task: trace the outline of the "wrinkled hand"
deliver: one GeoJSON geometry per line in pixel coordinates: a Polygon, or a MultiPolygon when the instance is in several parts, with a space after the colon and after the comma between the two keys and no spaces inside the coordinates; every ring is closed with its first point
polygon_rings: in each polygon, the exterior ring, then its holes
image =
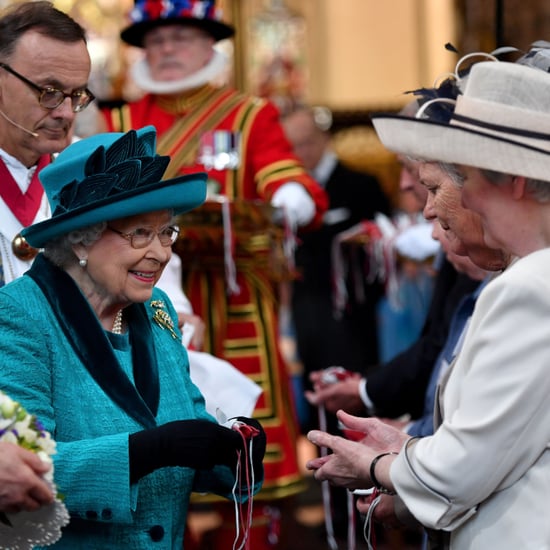
{"type": "Polygon", "coordinates": [[[402,431],[409,425],[410,421],[408,420],[378,417],[381,421],[389,426],[395,427],[396,428],[402,431]]]}
{"type": "Polygon", "coordinates": [[[380,453],[392,451],[398,452],[410,436],[397,429],[387,425],[378,419],[374,418],[361,418],[350,415],[342,411],[338,411],[337,416],[346,430],[363,433],[364,437],[358,441],[352,441],[317,430],[309,431],[308,438],[311,442],[321,447],[325,447],[331,450],[332,454],[311,460],[306,464],[307,468],[314,471],[314,477],[318,480],[329,480],[332,484],[345,487],[349,489],[372,487],[370,476],[370,465],[373,459],[380,453]]]}
{"type": "Polygon", "coordinates": [[[359,388],[361,377],[359,373],[351,373],[349,377],[344,380],[335,383],[329,384],[324,383],[322,379],[323,371],[315,371],[310,374],[310,379],[313,384],[313,391],[306,391],[304,395],[310,404],[315,405],[323,405],[327,411],[334,413],[341,409],[354,414],[360,414],[365,412],[365,407],[360,397],[359,388]]]}
{"type": "Polygon", "coordinates": [[[348,440],[342,437],[316,430],[308,432],[308,439],[316,445],[330,449],[333,453],[310,460],[306,464],[306,468],[313,471],[315,479],[319,481],[328,480],[331,484],[351,489],[372,487],[369,475],[369,469],[371,461],[377,455],[360,443],[348,440]]]}
{"type": "Polygon", "coordinates": [[[344,428],[352,431],[365,433],[364,438],[359,441],[364,445],[367,446],[378,454],[392,451],[399,452],[403,445],[411,437],[397,427],[390,425],[384,421],[376,417],[364,418],[350,415],[343,411],[338,411],[337,416],[344,428]]]}
{"type": "Polygon", "coordinates": [[[23,510],[28,511],[33,511],[44,505],[53,501],[54,495],[50,487],[42,476],[50,470],[50,465],[45,463],[34,453],[9,442],[0,442],[0,512],[9,513],[15,513],[23,510]]]}
{"type": "MultiPolygon", "coordinates": [[[[380,500],[374,510],[373,516],[374,521],[380,523],[389,528],[397,528],[403,526],[396,517],[394,505],[395,497],[388,495],[380,495],[380,500]]],[[[359,512],[366,515],[370,508],[372,499],[371,496],[363,496],[357,499],[356,506],[359,512]]]]}

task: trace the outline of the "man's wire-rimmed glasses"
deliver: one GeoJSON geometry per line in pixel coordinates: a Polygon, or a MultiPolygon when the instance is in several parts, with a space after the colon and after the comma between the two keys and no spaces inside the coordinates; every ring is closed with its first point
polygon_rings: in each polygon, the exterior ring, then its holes
{"type": "Polygon", "coordinates": [[[85,109],[95,98],[94,94],[89,89],[78,90],[68,93],[50,86],[40,86],[33,82],[16,71],[7,64],[0,62],[0,67],[8,72],[23,82],[28,86],[39,93],[38,99],[41,106],[46,109],[52,110],[60,106],[68,96],[71,100],[71,104],[73,112],[77,113],[85,109]]]}

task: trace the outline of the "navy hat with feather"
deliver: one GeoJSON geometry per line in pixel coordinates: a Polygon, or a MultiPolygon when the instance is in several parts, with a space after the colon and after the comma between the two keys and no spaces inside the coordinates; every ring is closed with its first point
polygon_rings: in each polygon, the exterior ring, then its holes
{"type": "Polygon", "coordinates": [[[43,169],[39,175],[51,207],[52,215],[50,219],[33,225],[23,230],[22,235],[31,246],[39,248],[48,242],[72,231],[101,222],[159,210],[171,209],[176,214],[183,213],[202,204],[206,197],[206,173],[185,175],[166,180],[161,179],[169,162],[169,156],[161,156],[156,153],[156,130],[152,125],[136,131],[132,130],[126,133],[102,133],[75,142],[58,155],[54,162],[43,169]]]}

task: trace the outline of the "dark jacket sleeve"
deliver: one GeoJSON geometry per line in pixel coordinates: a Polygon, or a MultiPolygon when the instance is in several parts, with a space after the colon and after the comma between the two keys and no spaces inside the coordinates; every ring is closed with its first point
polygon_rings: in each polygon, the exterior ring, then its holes
{"type": "Polygon", "coordinates": [[[407,413],[414,419],[422,416],[425,393],[433,366],[445,343],[454,311],[463,296],[473,291],[479,283],[462,274],[458,274],[449,261],[445,259],[438,273],[432,296],[432,300],[421,335],[416,342],[388,362],[378,365],[367,372],[367,392],[375,407],[374,413],[379,416],[394,418],[407,413]]]}

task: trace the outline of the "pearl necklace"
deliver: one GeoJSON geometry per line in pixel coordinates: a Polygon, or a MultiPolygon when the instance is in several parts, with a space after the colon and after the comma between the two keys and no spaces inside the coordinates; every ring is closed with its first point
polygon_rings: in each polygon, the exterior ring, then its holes
{"type": "Polygon", "coordinates": [[[114,320],[111,332],[115,334],[122,334],[122,327],[123,311],[122,309],[117,312],[117,313],[114,320]]]}

